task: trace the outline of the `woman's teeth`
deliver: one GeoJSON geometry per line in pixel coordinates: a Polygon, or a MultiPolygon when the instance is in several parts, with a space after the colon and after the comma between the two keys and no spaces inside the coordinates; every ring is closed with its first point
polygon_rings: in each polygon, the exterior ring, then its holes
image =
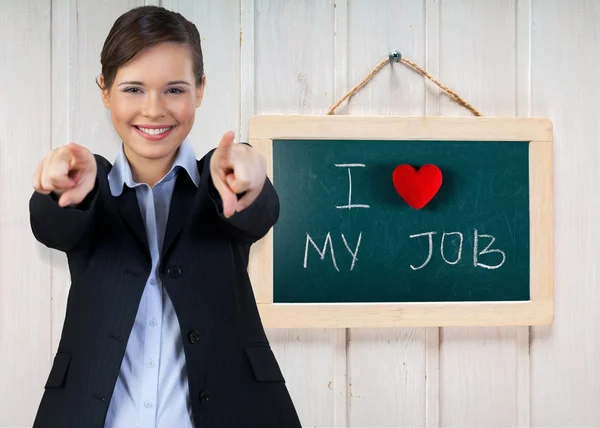
{"type": "Polygon", "coordinates": [[[143,132],[150,135],[158,135],[166,132],[173,128],[172,126],[170,127],[155,129],[149,129],[141,127],[138,127],[136,128],[143,132]]]}

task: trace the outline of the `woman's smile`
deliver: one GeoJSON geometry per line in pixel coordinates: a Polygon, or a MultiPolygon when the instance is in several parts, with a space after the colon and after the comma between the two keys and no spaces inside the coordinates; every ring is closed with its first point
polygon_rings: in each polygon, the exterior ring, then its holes
{"type": "Polygon", "coordinates": [[[132,125],[136,132],[140,135],[147,140],[152,141],[156,141],[161,140],[165,138],[170,135],[173,130],[175,129],[176,125],[132,125]]]}

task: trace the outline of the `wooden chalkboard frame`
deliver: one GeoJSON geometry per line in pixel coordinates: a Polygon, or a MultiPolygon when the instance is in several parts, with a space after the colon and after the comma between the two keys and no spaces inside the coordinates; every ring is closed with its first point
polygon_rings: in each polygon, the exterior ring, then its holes
{"type": "Polygon", "coordinates": [[[326,303],[321,304],[293,303],[273,303],[273,229],[252,247],[248,270],[263,324],[269,328],[322,328],[484,326],[534,325],[551,324],[554,312],[553,243],[553,128],[550,120],[543,118],[455,117],[331,116],[279,115],[258,115],[252,117],[249,124],[249,143],[266,157],[269,178],[273,180],[273,140],[298,139],[337,140],[343,139],[392,140],[518,141],[529,143],[530,244],[530,300],[522,302],[454,302],[426,303],[326,303]]]}

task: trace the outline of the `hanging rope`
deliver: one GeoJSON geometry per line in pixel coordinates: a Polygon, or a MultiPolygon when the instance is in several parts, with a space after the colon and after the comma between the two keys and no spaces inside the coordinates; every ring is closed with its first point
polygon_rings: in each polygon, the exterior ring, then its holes
{"type": "Polygon", "coordinates": [[[476,116],[482,116],[481,113],[470,104],[464,100],[455,92],[441,83],[412,61],[402,58],[400,52],[396,51],[392,51],[387,58],[379,62],[364,79],[347,93],[334,105],[328,110],[327,115],[331,115],[337,107],[348,98],[354,95],[362,88],[386,65],[391,62],[399,62],[404,64],[411,68],[430,80],[442,89],[449,94],[449,96],[476,116]]]}

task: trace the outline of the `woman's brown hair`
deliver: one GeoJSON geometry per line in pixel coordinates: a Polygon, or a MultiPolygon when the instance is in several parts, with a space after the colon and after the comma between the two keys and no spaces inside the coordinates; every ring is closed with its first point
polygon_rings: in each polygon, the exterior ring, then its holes
{"type": "Polygon", "coordinates": [[[104,89],[110,89],[117,73],[118,69],[130,60],[143,49],[165,42],[171,42],[180,43],[188,46],[192,56],[193,69],[197,86],[202,85],[203,69],[203,58],[199,33],[195,25],[180,14],[158,6],[142,6],[130,10],[119,17],[113,25],[105,41],[101,54],[102,74],[104,78],[104,89]]]}

